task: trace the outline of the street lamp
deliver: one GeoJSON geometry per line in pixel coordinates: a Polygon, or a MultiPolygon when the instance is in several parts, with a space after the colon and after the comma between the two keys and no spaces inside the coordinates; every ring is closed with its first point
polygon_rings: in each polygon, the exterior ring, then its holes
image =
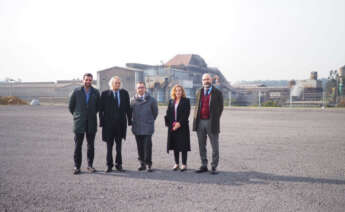
{"type": "Polygon", "coordinates": [[[16,80],[10,78],[6,81],[9,83],[9,96],[12,96],[12,92],[13,84],[15,81],[16,80]]]}

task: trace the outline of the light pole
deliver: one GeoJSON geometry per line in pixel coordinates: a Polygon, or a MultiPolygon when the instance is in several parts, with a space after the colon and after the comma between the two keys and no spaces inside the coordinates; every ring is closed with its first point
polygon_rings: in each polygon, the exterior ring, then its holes
{"type": "Polygon", "coordinates": [[[336,78],[335,76],[336,81],[335,96],[335,105],[337,105],[338,101],[339,91],[339,87],[338,89],[339,85],[339,80],[338,73],[336,73],[336,78]]]}
{"type": "Polygon", "coordinates": [[[12,96],[12,92],[13,84],[15,81],[16,80],[10,78],[8,79],[9,87],[9,96],[12,96]]]}
{"type": "Polygon", "coordinates": [[[229,92],[229,107],[231,107],[232,95],[231,89],[229,92]]]}
{"type": "Polygon", "coordinates": [[[326,92],[324,90],[322,93],[322,109],[324,109],[326,104],[325,105],[326,101],[325,103],[326,99],[325,101],[326,92]]]}
{"type": "Polygon", "coordinates": [[[292,106],[292,88],[290,88],[290,104],[289,105],[291,109],[292,106]]]}

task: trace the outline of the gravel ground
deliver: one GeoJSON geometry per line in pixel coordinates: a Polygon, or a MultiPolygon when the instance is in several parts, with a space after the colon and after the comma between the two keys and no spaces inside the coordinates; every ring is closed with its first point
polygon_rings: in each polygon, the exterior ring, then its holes
{"type": "MultiPolygon", "coordinates": [[[[219,175],[193,173],[200,165],[196,134],[192,132],[191,140],[192,150],[188,156],[188,171],[183,173],[171,171],[173,164],[173,153],[166,154],[166,129],[163,121],[164,107],[160,107],[160,112],[156,125],[156,132],[153,137],[153,166],[155,171],[151,173],[136,171],[138,165],[135,141],[130,129],[123,147],[124,173],[115,172],[104,174],[105,164],[106,146],[100,139],[100,128],[96,138],[96,152],[94,165],[98,171],[93,174],[86,173],[86,140],[83,146],[83,155],[82,174],[76,176],[72,175],[73,167],[73,148],[72,117],[65,106],[0,106],[0,211],[314,211],[345,211],[345,143],[344,130],[345,110],[295,109],[268,109],[234,108],[225,110],[221,122],[219,175]]],[[[211,150],[208,144],[209,159],[211,150]]]]}

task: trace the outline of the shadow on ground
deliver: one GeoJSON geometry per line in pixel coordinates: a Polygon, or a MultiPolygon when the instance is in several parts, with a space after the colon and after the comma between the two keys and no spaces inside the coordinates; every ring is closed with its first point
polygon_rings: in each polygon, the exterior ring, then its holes
{"type": "Polygon", "coordinates": [[[320,178],[306,177],[292,176],[276,175],[272,174],[253,171],[239,172],[230,172],[222,171],[215,175],[211,175],[210,172],[198,174],[194,172],[196,170],[189,170],[182,173],[178,171],[165,170],[159,169],[154,169],[154,172],[149,173],[130,170],[123,172],[114,171],[110,173],[105,173],[102,171],[98,171],[94,174],[104,175],[106,177],[122,177],[138,179],[156,180],[187,183],[204,184],[229,185],[237,186],[235,185],[254,184],[268,184],[276,182],[290,182],[297,183],[326,184],[345,185],[345,180],[320,178]]]}

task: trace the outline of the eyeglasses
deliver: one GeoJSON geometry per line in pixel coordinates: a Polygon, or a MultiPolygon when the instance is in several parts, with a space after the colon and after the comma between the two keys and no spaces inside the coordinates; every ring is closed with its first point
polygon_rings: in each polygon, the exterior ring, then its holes
{"type": "Polygon", "coordinates": [[[137,89],[144,89],[146,87],[137,87],[137,89]]]}

